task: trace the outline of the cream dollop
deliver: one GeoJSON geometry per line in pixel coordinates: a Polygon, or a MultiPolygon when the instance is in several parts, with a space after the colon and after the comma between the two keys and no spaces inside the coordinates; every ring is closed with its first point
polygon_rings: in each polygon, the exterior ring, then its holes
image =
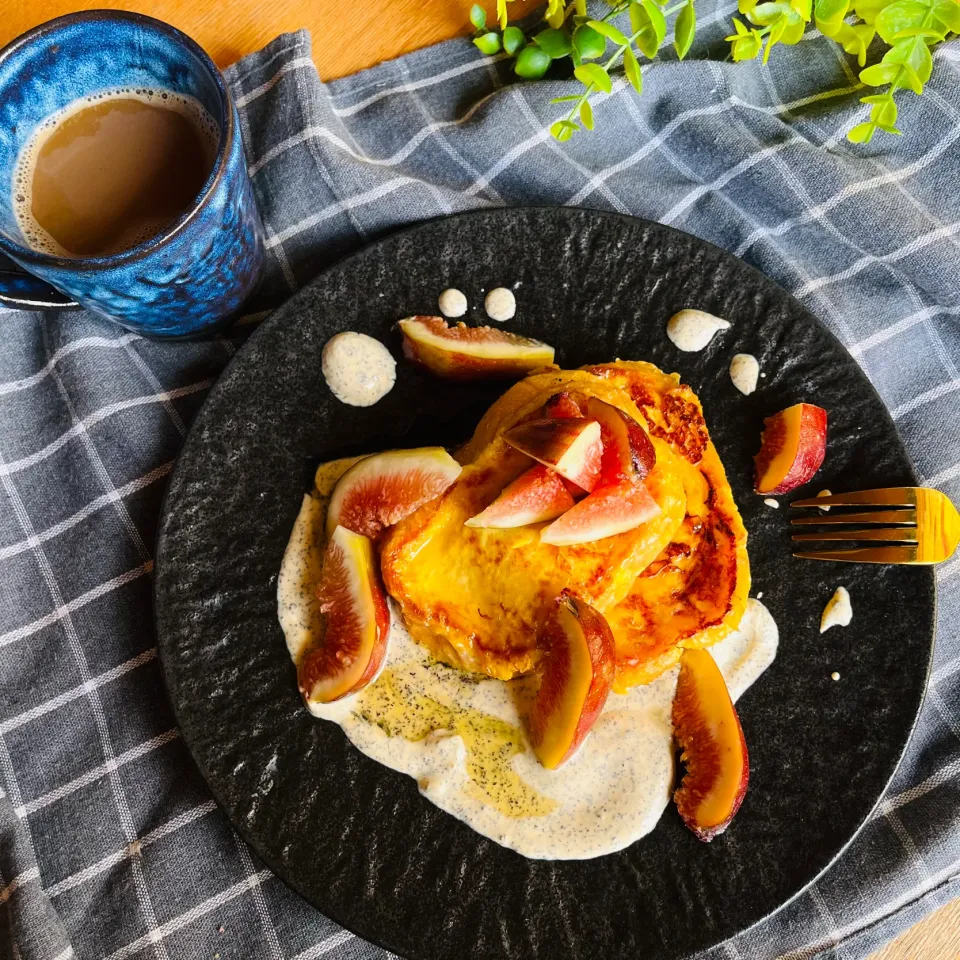
{"type": "Polygon", "coordinates": [[[324,346],[322,354],[322,373],[330,389],[341,402],[358,407],[370,406],[380,400],[393,388],[396,378],[396,362],[385,346],[377,340],[364,334],[353,332],[344,332],[334,336],[324,346]]]}
{"type": "Polygon", "coordinates": [[[680,350],[686,352],[696,352],[706,347],[716,333],[731,326],[729,322],[703,311],[694,309],[684,309],[672,316],[667,324],[666,331],[671,342],[680,350]]]}
{"type": "Polygon", "coordinates": [[[749,354],[736,354],[730,362],[729,373],[734,386],[744,395],[749,395],[756,391],[759,374],[759,364],[755,357],[749,354]]]}
{"type": "Polygon", "coordinates": [[[853,612],[849,593],[844,586],[839,586],[824,609],[821,619],[820,634],[834,626],[846,626],[851,623],[853,612]]]}
{"type": "Polygon", "coordinates": [[[464,293],[458,289],[454,288],[448,288],[441,293],[438,299],[438,305],[441,312],[446,318],[457,318],[461,317],[466,313],[468,305],[467,299],[464,293]]]}
{"type": "Polygon", "coordinates": [[[773,509],[779,509],[779,502],[772,498],[764,498],[764,504],[773,509]]]}
{"type": "Polygon", "coordinates": [[[516,312],[516,300],[512,291],[502,286],[491,290],[486,296],[484,303],[486,312],[490,318],[498,322],[504,322],[513,318],[516,312]]]}

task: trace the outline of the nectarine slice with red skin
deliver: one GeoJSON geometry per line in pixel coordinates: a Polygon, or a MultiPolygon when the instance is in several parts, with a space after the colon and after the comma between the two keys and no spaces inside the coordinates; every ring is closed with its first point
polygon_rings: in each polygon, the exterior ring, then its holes
{"type": "Polygon", "coordinates": [[[726,829],[742,803],[749,782],[749,756],[740,721],[720,669],[706,649],[688,649],[683,652],[672,714],[675,738],[682,751],[681,758],[686,767],[686,772],[673,798],[686,825],[700,840],[709,841],[726,829]]]}
{"type": "Polygon", "coordinates": [[[464,522],[471,527],[504,529],[520,527],[556,518],[574,505],[574,500],[567,488],[567,481],[548,467],[538,463],[508,485],[493,502],[480,513],[464,522]]]}
{"type": "Polygon", "coordinates": [[[542,627],[538,641],[543,651],[541,666],[541,683],[528,720],[528,730],[531,744],[541,764],[548,769],[555,769],[571,758],[582,743],[603,709],[615,675],[615,643],[610,628],[601,614],[566,588],[542,627]]]}
{"type": "Polygon", "coordinates": [[[600,425],[595,421],[578,417],[574,418],[551,418],[535,420],[519,424],[503,434],[504,440],[516,449],[552,469],[581,488],[588,491],[595,486],[599,475],[603,451],[600,425]]]}
{"type": "Polygon", "coordinates": [[[584,416],[579,406],[576,402],[567,392],[562,392],[552,396],[545,405],[545,416],[548,418],[578,418],[584,416]]]}
{"type": "Polygon", "coordinates": [[[754,457],[756,470],[755,489],[758,494],[784,494],[812,479],[821,465],[825,456],[827,428],[827,411],[813,404],[800,403],[783,410],[765,420],[760,452],[754,457]]]}
{"type": "Polygon", "coordinates": [[[591,542],[631,530],[652,519],[660,513],[660,508],[642,482],[627,480],[619,484],[598,487],[540,532],[542,542],[558,546],[566,546],[591,542]]]}
{"type": "Polygon", "coordinates": [[[331,496],[326,519],[327,537],[339,525],[377,541],[384,529],[398,522],[425,503],[441,495],[458,477],[463,468],[441,447],[424,447],[415,449],[386,451],[360,460],[345,473],[337,483],[331,496]]]}
{"type": "Polygon", "coordinates": [[[441,317],[415,316],[398,321],[402,333],[404,355],[413,362],[438,376],[450,379],[517,379],[532,370],[554,363],[554,348],[539,341],[489,326],[469,327],[461,322],[451,327],[441,317]]]}
{"type": "Polygon", "coordinates": [[[324,559],[322,578],[317,594],[327,621],[323,641],[305,657],[298,670],[298,688],[308,701],[328,703],[359,691],[377,675],[386,656],[390,619],[385,591],[380,579],[374,546],[369,538],[338,525],[329,541],[324,559]]]}
{"type": "Polygon", "coordinates": [[[656,454],[652,442],[644,429],[628,414],[615,406],[595,397],[590,397],[587,402],[586,415],[600,423],[603,446],[600,481],[601,485],[614,484],[630,479],[644,480],[656,463],[656,454]]]}

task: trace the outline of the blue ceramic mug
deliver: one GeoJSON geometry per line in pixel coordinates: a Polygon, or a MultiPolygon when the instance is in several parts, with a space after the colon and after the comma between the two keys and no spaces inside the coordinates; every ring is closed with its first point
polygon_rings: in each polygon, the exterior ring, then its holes
{"type": "Polygon", "coordinates": [[[245,161],[236,107],[217,67],[197,44],[175,28],[146,16],[116,11],[89,11],[61,17],[29,31],[0,51],[0,251],[14,263],[0,267],[0,303],[21,308],[84,307],[145,335],[160,337],[198,336],[231,321],[257,285],[264,257],[263,231],[245,161]],[[103,89],[161,88],[192,96],[201,103],[219,127],[219,145],[213,167],[192,208],[154,238],[114,255],[68,259],[30,248],[21,234],[14,211],[14,179],[18,158],[41,123],[74,101],[103,89]]]}

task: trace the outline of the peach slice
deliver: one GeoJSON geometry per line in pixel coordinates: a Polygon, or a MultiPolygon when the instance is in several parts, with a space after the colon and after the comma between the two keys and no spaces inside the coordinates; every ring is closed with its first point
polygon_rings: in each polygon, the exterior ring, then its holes
{"type": "Polygon", "coordinates": [[[387,451],[361,459],[343,475],[334,488],[327,511],[326,526],[328,538],[339,525],[376,541],[386,527],[392,526],[425,503],[439,496],[458,478],[462,468],[442,447],[425,447],[416,449],[387,451]]]}
{"type": "Polygon", "coordinates": [[[298,672],[298,688],[308,701],[328,703],[359,691],[378,675],[386,654],[390,620],[385,591],[380,580],[372,540],[338,525],[330,538],[325,556],[321,583],[317,592],[327,623],[322,643],[310,652],[301,663],[298,672]]]}
{"type": "Polygon", "coordinates": [[[783,410],[765,420],[760,452],[754,457],[756,470],[755,491],[761,494],[782,494],[790,491],[812,479],[823,462],[826,448],[827,413],[823,408],[807,403],[800,403],[783,410]]]}
{"type": "Polygon", "coordinates": [[[531,743],[540,762],[546,769],[556,769],[576,752],[603,709],[615,674],[615,643],[610,629],[603,615],[565,588],[543,626],[538,641],[543,651],[540,686],[528,720],[528,730],[531,743]]]}
{"type": "Polygon", "coordinates": [[[687,770],[673,798],[686,825],[703,841],[709,841],[726,829],[743,801],[749,781],[749,757],[740,721],[720,670],[706,649],[685,649],[681,658],[680,671],[672,712],[674,736],[682,751],[681,758],[687,770]]]}
{"type": "Polygon", "coordinates": [[[628,480],[615,485],[600,486],[541,531],[541,541],[556,546],[566,546],[591,542],[633,529],[657,516],[660,512],[659,506],[641,482],[628,480]]]}
{"type": "Polygon", "coordinates": [[[603,450],[600,423],[580,417],[572,418],[552,418],[529,421],[513,427],[502,435],[505,441],[519,451],[549,467],[584,490],[590,491],[596,484],[599,475],[603,450]]]}
{"type": "Polygon", "coordinates": [[[562,392],[551,396],[545,405],[545,416],[549,418],[578,418],[584,416],[579,406],[568,393],[562,392]]]}
{"type": "Polygon", "coordinates": [[[603,455],[601,467],[601,485],[614,484],[632,478],[643,480],[656,463],[656,455],[652,442],[643,428],[629,415],[615,406],[592,396],[587,403],[587,415],[600,423],[603,446],[603,455]]]}
{"type": "Polygon", "coordinates": [[[538,464],[528,470],[506,487],[495,500],[479,514],[464,522],[471,527],[504,529],[519,527],[556,518],[574,505],[574,500],[567,488],[565,479],[548,467],[538,464]]]}
{"type": "Polygon", "coordinates": [[[555,352],[553,347],[536,340],[487,326],[469,328],[462,322],[450,328],[441,317],[413,316],[398,322],[403,335],[403,350],[407,358],[438,376],[454,379],[505,379],[521,377],[533,369],[552,364],[555,352]]]}

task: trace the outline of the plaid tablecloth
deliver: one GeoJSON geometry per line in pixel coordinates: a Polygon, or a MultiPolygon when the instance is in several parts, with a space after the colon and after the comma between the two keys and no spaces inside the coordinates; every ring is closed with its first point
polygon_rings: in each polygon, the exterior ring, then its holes
{"type": "MultiPolygon", "coordinates": [[[[511,86],[502,61],[484,58],[466,41],[453,41],[326,86],[316,77],[307,34],[286,35],[228,71],[241,113],[247,155],[268,234],[269,272],[258,310],[283,300],[329,262],[397,224],[480,206],[523,203],[578,204],[638,214],[689,230],[744,257],[793,292],[845,342],[887,402],[925,482],[960,497],[960,44],[948,44],[937,53],[933,80],[922,99],[903,95],[902,138],[854,148],[843,132],[865,113],[850,62],[830,43],[815,38],[776,52],[770,69],[720,62],[729,6],[701,1],[697,58],[648,68],[641,100],[621,84],[595,108],[602,133],[559,147],[544,133],[564,84],[511,86]]],[[[230,337],[203,343],[153,343],[85,315],[20,314],[0,316],[0,957],[22,960],[82,958],[374,958],[381,952],[341,930],[291,893],[253,857],[216,808],[178,739],[161,682],[151,625],[152,546],[163,487],[185,432],[210,384],[260,315],[254,314],[230,337]]],[[[960,889],[960,558],[939,568],[939,639],[929,695],[908,757],[873,820],[838,865],[779,915],[711,953],[710,958],[862,957],[960,889]]]]}

